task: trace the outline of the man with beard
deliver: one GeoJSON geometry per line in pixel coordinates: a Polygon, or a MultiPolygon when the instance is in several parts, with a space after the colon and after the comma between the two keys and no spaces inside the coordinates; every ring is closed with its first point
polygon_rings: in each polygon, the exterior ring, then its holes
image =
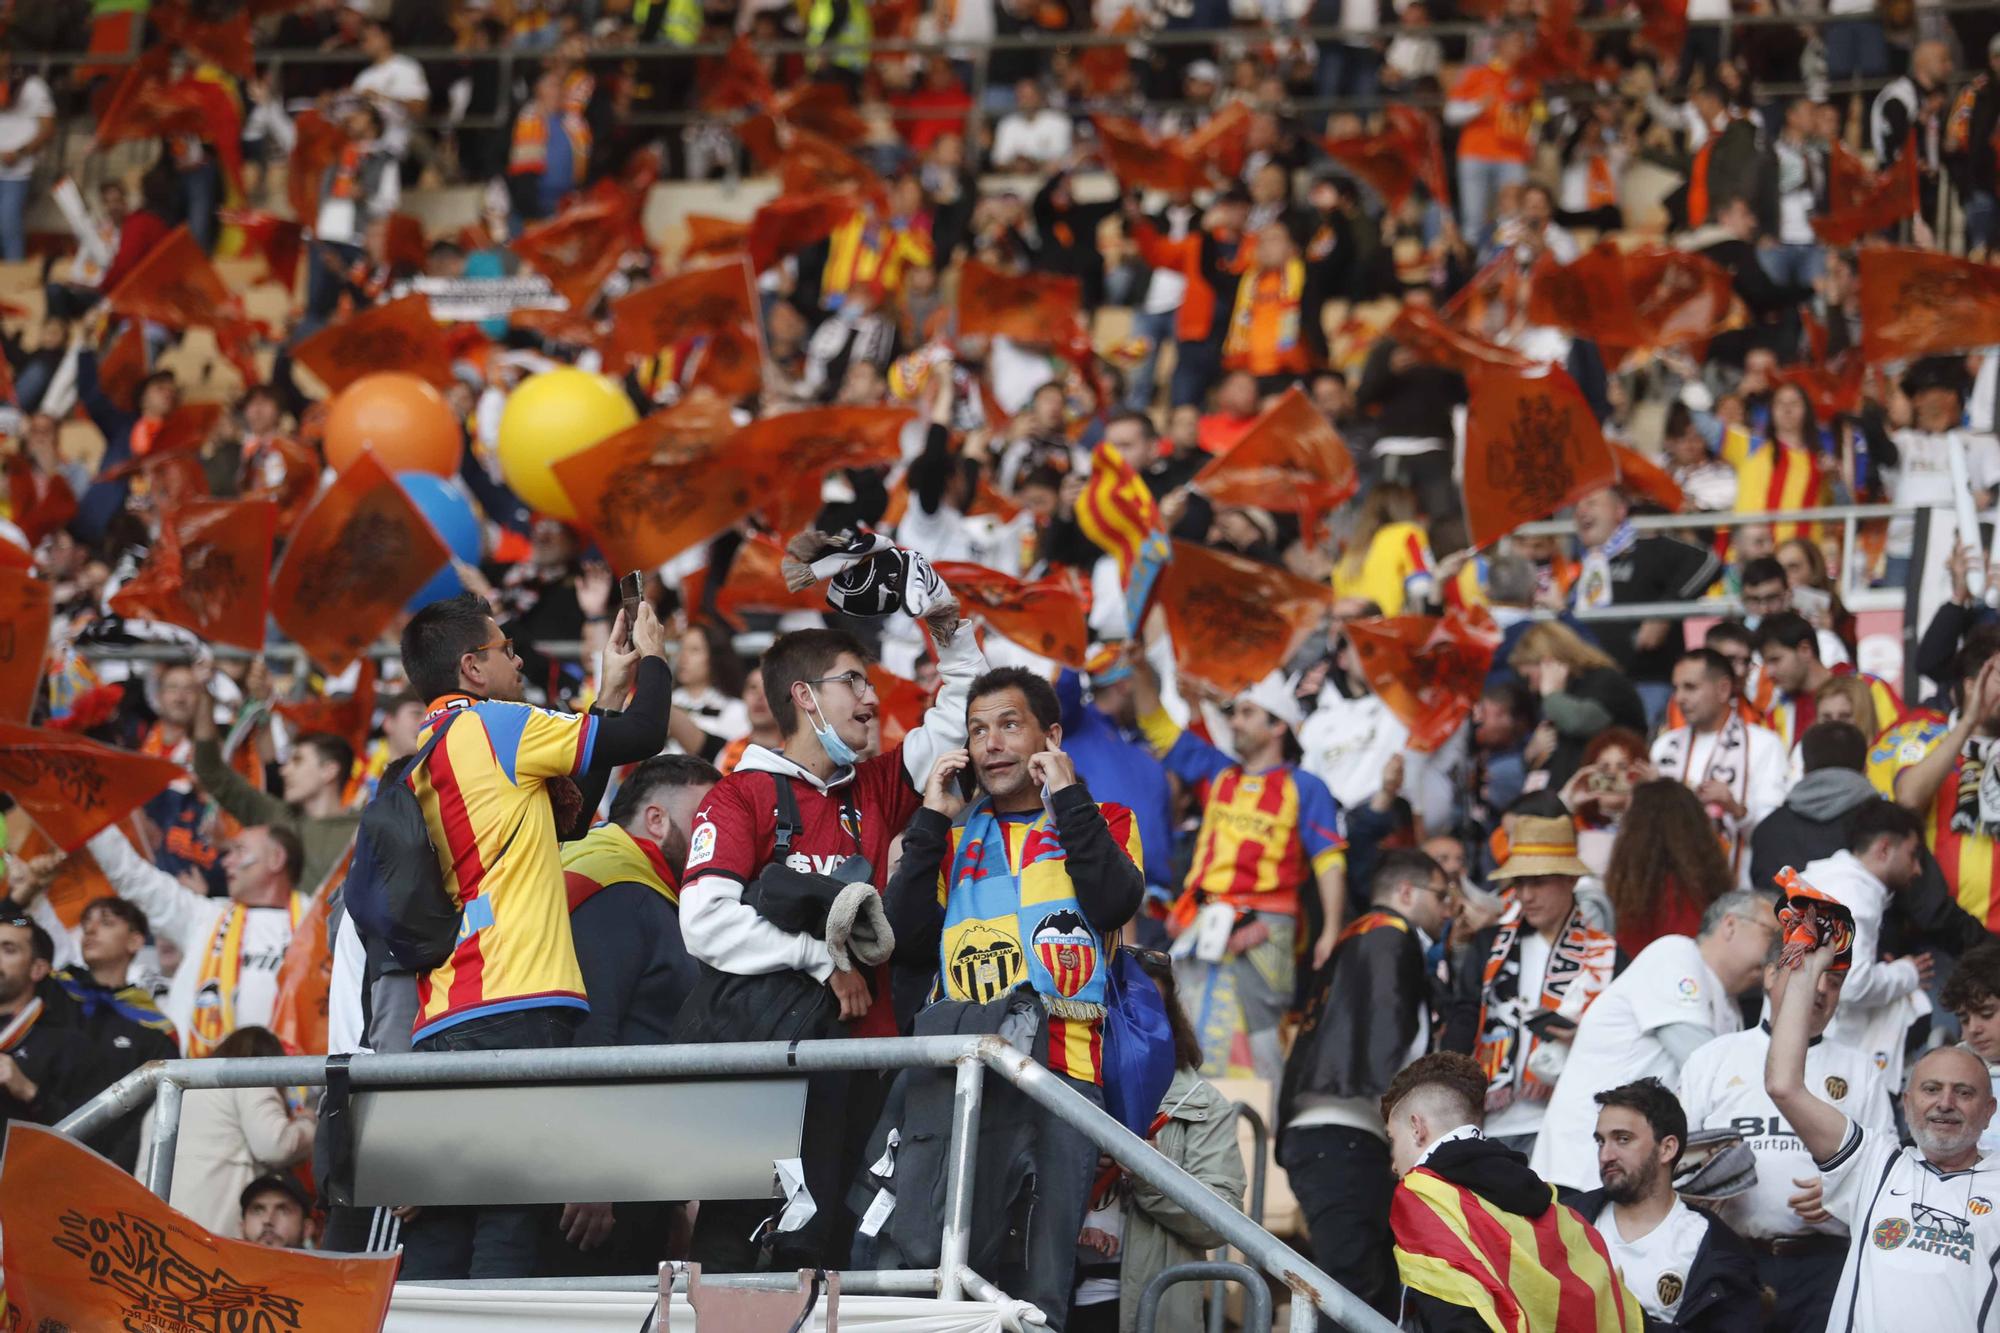
{"type": "Polygon", "coordinates": [[[1594,1133],[1601,1188],[1575,1199],[1576,1210],[1596,1226],[1625,1287],[1640,1299],[1650,1328],[1671,1328],[1696,1333],[1755,1333],[1763,1324],[1756,1268],[1749,1248],[1724,1224],[1690,1208],[1673,1189],[1673,1175],[1687,1137],[1687,1118],[1675,1097],[1658,1079],[1646,1078],[1595,1094],[1600,1109],[1594,1133]]]}
{"type": "Polygon", "coordinates": [[[1995,1302],[1995,1266],[2000,1263],[2000,1164],[1982,1156],[1978,1141],[1995,1114],[1995,1101],[1985,1064],[1976,1054],[1958,1047],[1935,1049],[1917,1061],[1902,1102],[1915,1147],[1903,1147],[1893,1134],[1861,1126],[1813,1092],[1804,1078],[1814,989],[1833,962],[1842,941],[1827,937],[1792,965],[1795,972],[1775,996],[1771,1041],[1764,1074],[1766,1089],[1824,1175],[1824,1208],[1847,1223],[1851,1238],[1828,1329],[2000,1330],[2000,1302],[1995,1302]]]}
{"type": "Polygon", "coordinates": [[[305,1248],[307,1223],[312,1205],[298,1179],[286,1173],[271,1173],[258,1178],[245,1187],[240,1197],[241,1237],[252,1244],[281,1250],[305,1248]]]}

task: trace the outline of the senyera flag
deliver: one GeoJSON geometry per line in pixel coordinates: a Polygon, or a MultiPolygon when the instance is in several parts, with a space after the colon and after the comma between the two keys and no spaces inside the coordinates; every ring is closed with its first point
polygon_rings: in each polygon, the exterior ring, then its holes
{"type": "Polygon", "coordinates": [[[338,1330],[345,1333],[379,1331],[386,1321],[400,1260],[398,1255],[334,1257],[219,1237],[175,1210],[117,1165],[56,1131],[16,1119],[8,1126],[0,1169],[0,1230],[5,1232],[5,1297],[10,1329],[338,1330]]]}
{"type": "Polygon", "coordinates": [[[1180,671],[1229,695],[1240,693],[1277,668],[1332,614],[1332,588],[1321,582],[1304,579],[1279,568],[1197,544],[1175,541],[1171,559],[1159,580],[1156,599],[1165,612],[1180,671]]]}
{"type": "Polygon", "coordinates": [[[272,611],[282,629],[326,671],[340,672],[367,650],[396,619],[406,602],[448,561],[449,554],[432,527],[370,450],[365,450],[316,500],[292,536],[271,584],[272,611]]]}
{"type": "Polygon", "coordinates": [[[122,615],[165,622],[186,627],[205,639],[261,652],[264,644],[269,570],[278,517],[277,505],[269,500],[198,500],[186,501],[162,517],[160,535],[145,564],[111,599],[111,609],[122,615]]]}
{"type": "Polygon", "coordinates": [[[1336,431],[1296,384],[1262,415],[1233,447],[1203,466],[1192,485],[1218,506],[1247,506],[1311,516],[1330,513],[1355,494],[1359,484],[1354,462],[1336,431]]]}
{"type": "Polygon", "coordinates": [[[1859,253],[1859,291],[1862,314],[1862,343],[1865,360],[1870,364],[1913,359],[1934,353],[1964,352],[2000,343],[2000,268],[1917,249],[1867,247],[1859,253]]]}
{"type": "Polygon", "coordinates": [[[1128,636],[1137,636],[1161,568],[1171,556],[1171,548],[1157,503],[1148,488],[1129,462],[1108,442],[1100,442],[1092,453],[1092,472],[1076,505],[1075,520],[1087,539],[1114,557],[1125,596],[1128,636]]]}
{"type": "Polygon", "coordinates": [[[1489,368],[1472,376],[1464,466],[1465,507],[1472,546],[1486,547],[1526,523],[1547,518],[1591,491],[1617,480],[1616,464],[1587,399],[1569,375],[1553,365],[1527,374],[1489,368]]]}
{"type": "Polygon", "coordinates": [[[1031,583],[982,566],[959,562],[939,562],[934,569],[957,596],[966,615],[983,619],[991,630],[1030,651],[1080,669],[1089,647],[1084,600],[1074,584],[1057,575],[1031,583]]]}
{"type": "Polygon", "coordinates": [[[1429,754],[1455,734],[1480,696],[1501,635],[1486,611],[1475,607],[1470,612],[1454,609],[1443,617],[1407,616],[1350,620],[1343,626],[1370,686],[1389,709],[1409,730],[1411,748],[1429,754]]]}
{"type": "Polygon", "coordinates": [[[113,748],[71,733],[0,722],[0,785],[63,852],[74,852],[103,828],[125,817],[185,773],[181,767],[168,760],[113,748]]]}

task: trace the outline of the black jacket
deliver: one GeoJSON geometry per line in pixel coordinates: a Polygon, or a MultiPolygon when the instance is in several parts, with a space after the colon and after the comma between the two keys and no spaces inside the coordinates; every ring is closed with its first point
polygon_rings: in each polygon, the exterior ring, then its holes
{"type": "MultiPolygon", "coordinates": [[[[126,987],[116,991],[98,984],[87,970],[78,966],[52,977],[52,986],[59,986],[75,1005],[78,1030],[88,1042],[96,1065],[86,1095],[92,1095],[149,1061],[178,1059],[181,1055],[173,1030],[141,987],[126,987]]],[[[144,1112],[134,1110],[98,1136],[93,1146],[127,1170],[132,1170],[138,1159],[144,1112]]]]}
{"type": "Polygon", "coordinates": [[[80,1008],[53,980],[45,980],[35,989],[44,1006],[38,1018],[26,1034],[5,1052],[37,1091],[32,1101],[22,1102],[6,1091],[0,1091],[0,1137],[8,1123],[14,1120],[53,1126],[111,1081],[99,1077],[100,1060],[86,1028],[80,1008]]]}
{"type": "MultiPolygon", "coordinates": [[[[1704,1214],[1710,1225],[1686,1276],[1683,1295],[1674,1322],[1666,1323],[1647,1317],[1648,1332],[1674,1330],[1684,1333],[1756,1333],[1763,1327],[1764,1311],[1754,1251],[1718,1218],[1704,1214]]],[[[1592,1226],[1608,1201],[1603,1189],[1578,1196],[1571,1205],[1592,1226]]]]}
{"type": "Polygon", "coordinates": [[[1313,993],[1282,1075],[1278,1125],[1290,1123],[1302,1097],[1379,1098],[1405,1063],[1432,997],[1423,947],[1415,928],[1395,910],[1377,908],[1355,920],[1336,948],[1313,993]]]}
{"type": "Polygon", "coordinates": [[[649,884],[628,880],[608,884],[570,911],[570,926],[578,962],[585,978],[591,1009],[576,1034],[577,1045],[646,1045],[670,1043],[676,1017],[697,980],[698,968],[687,952],[679,926],[677,908],[649,884]]]}

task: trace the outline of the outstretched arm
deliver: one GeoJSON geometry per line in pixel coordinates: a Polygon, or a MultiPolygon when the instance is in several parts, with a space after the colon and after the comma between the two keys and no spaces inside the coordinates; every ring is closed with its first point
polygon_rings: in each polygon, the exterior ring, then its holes
{"type": "Polygon", "coordinates": [[[1838,1154],[1850,1131],[1846,1115],[1811,1092],[1806,1083],[1805,1070],[1813,992],[1829,966],[1835,949],[1829,944],[1816,949],[1795,968],[1781,971],[1773,998],[1774,1012],[1765,1072],[1766,1090],[1816,1162],[1826,1163],[1838,1154]]]}

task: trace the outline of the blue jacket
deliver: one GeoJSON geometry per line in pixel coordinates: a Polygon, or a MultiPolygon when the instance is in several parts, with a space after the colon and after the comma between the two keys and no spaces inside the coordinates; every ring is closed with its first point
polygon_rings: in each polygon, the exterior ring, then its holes
{"type": "Polygon", "coordinates": [[[1124,805],[1133,812],[1141,835],[1145,877],[1149,888],[1174,885],[1171,788],[1164,766],[1145,744],[1129,739],[1106,713],[1084,700],[1079,672],[1065,669],[1055,685],[1062,708],[1063,745],[1096,800],[1124,805]]]}

